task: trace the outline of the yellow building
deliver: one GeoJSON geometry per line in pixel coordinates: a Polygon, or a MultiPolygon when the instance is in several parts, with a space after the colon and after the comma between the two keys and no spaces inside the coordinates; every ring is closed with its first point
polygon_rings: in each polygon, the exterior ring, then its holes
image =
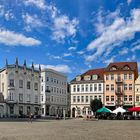
{"type": "Polygon", "coordinates": [[[135,106],[139,106],[140,108],[140,75],[139,75],[135,82],[135,106]]]}

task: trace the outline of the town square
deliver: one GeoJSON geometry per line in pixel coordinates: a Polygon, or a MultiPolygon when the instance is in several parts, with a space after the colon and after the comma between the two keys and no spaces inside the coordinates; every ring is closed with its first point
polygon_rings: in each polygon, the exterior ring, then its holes
{"type": "Polygon", "coordinates": [[[61,121],[55,120],[48,120],[44,121],[35,121],[31,124],[25,121],[21,122],[0,122],[0,140],[25,140],[23,139],[30,140],[47,140],[63,140],[92,140],[94,139],[99,140],[128,140],[138,140],[140,136],[139,129],[140,131],[140,121],[138,120],[131,120],[127,121],[127,120],[123,121],[107,120],[92,121],[74,120],[59,120],[61,121]]]}
{"type": "Polygon", "coordinates": [[[140,140],[140,0],[0,0],[0,140],[140,140]]]}

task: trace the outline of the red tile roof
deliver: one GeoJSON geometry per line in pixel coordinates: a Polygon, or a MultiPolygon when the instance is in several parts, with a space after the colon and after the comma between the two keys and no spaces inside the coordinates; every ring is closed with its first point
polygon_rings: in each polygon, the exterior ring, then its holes
{"type": "MultiPolygon", "coordinates": [[[[126,66],[127,66],[131,69],[129,71],[132,70],[130,71],[134,71],[135,75],[135,78],[139,77],[138,76],[138,69],[137,62],[113,62],[115,63],[110,63],[105,70],[105,72],[109,72],[113,70],[109,70],[113,67],[116,67],[118,69],[115,71],[125,71],[124,68],[126,66]]],[[[129,70],[125,70],[127,71],[129,70]]]]}
{"type": "MultiPolygon", "coordinates": [[[[81,81],[85,80],[84,79],[83,80],[84,76],[88,75],[92,76],[93,75],[98,75],[98,79],[96,80],[103,80],[104,78],[104,74],[105,68],[101,68],[99,69],[95,69],[89,70],[84,73],[78,76],[81,76],[81,81]]],[[[71,81],[71,82],[75,82],[76,80],[76,78],[71,81]]]]}

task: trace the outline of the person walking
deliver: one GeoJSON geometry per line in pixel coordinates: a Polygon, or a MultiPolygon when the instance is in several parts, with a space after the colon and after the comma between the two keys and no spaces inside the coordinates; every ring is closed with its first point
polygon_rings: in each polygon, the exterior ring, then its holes
{"type": "Polygon", "coordinates": [[[32,119],[33,115],[30,111],[29,114],[29,121],[27,121],[32,123],[32,119]]]}

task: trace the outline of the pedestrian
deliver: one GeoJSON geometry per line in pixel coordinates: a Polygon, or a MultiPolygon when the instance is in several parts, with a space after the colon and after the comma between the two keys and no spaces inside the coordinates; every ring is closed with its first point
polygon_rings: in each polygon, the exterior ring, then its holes
{"type": "Polygon", "coordinates": [[[31,112],[29,112],[29,122],[33,123],[32,122],[32,118],[33,116],[31,112]]]}

